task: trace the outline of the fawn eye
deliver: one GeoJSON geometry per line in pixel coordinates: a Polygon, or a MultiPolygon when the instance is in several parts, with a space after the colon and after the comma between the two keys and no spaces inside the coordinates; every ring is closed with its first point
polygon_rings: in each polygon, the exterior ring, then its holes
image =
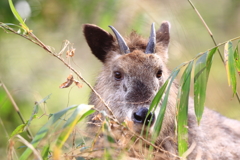
{"type": "Polygon", "coordinates": [[[115,80],[119,81],[123,79],[122,73],[118,71],[116,71],[115,70],[114,75],[115,80]]]}
{"type": "Polygon", "coordinates": [[[156,75],[157,78],[161,78],[162,76],[162,70],[159,70],[156,75]]]}

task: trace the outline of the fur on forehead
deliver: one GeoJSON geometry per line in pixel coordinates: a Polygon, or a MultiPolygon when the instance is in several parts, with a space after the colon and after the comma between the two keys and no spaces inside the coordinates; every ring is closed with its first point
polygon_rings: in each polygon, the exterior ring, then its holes
{"type": "MultiPolygon", "coordinates": [[[[130,52],[134,52],[136,50],[140,50],[144,53],[145,52],[148,41],[148,39],[143,37],[140,35],[135,32],[137,31],[133,31],[130,35],[124,38],[130,50],[130,52]]],[[[157,44],[155,49],[155,53],[161,57],[162,61],[166,63],[168,59],[168,54],[166,50],[166,46],[164,46],[161,44],[162,43],[157,41],[157,44]]],[[[116,54],[120,52],[118,44],[115,38],[114,37],[115,43],[114,42],[115,54],[113,53],[108,54],[108,56],[106,57],[111,58],[117,56],[116,54]]]]}
{"type": "Polygon", "coordinates": [[[147,70],[152,69],[157,70],[161,67],[163,62],[161,57],[160,57],[155,54],[146,54],[141,50],[134,50],[133,52],[123,55],[120,57],[113,63],[117,65],[117,66],[121,66],[123,68],[131,68],[145,69],[142,67],[146,67],[147,70]]]}

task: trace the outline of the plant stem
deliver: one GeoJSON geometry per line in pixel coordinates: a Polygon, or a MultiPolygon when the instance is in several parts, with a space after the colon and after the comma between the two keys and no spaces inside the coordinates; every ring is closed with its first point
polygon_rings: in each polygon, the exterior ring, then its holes
{"type": "MultiPolygon", "coordinates": [[[[7,25],[1,22],[0,23],[0,27],[4,29],[5,30],[9,31],[22,37],[30,41],[39,46],[58,59],[66,66],[72,71],[90,88],[103,103],[104,105],[107,109],[112,117],[112,121],[113,120],[118,123],[119,123],[115,116],[114,115],[112,111],[108,106],[106,103],[96,91],[80,74],[73,68],[68,64],[65,62],[63,58],[58,55],[60,54],[56,54],[47,46],[35,36],[32,32],[33,31],[29,31],[27,35],[24,35],[17,32],[11,28],[7,25]]],[[[62,52],[61,50],[60,52],[62,52]]]]}
{"type": "MultiPolygon", "coordinates": [[[[17,105],[12,96],[5,85],[4,84],[0,79],[0,83],[7,94],[10,100],[13,105],[13,106],[20,118],[23,124],[25,124],[26,123],[17,105]]],[[[28,135],[31,140],[33,139],[33,137],[28,127],[27,128],[26,130],[28,135]]]]}
{"type": "MultiPolygon", "coordinates": [[[[216,41],[210,29],[204,20],[201,15],[198,11],[197,9],[191,1],[192,0],[188,0],[190,4],[197,14],[207,30],[213,42],[216,47],[220,45],[217,45],[216,41]]],[[[219,49],[219,48],[217,49],[220,57],[223,63],[224,64],[225,64],[224,61],[223,57],[219,49]]],[[[237,91],[236,92],[236,96],[238,100],[239,104],[240,102],[240,97],[237,91]]],[[[238,39],[238,37],[236,38],[234,38],[234,40],[238,39]]],[[[225,41],[224,44],[226,43],[225,41]]],[[[229,41],[231,41],[230,39],[229,41]]]]}
{"type": "Polygon", "coordinates": [[[48,46],[47,46],[43,43],[31,32],[27,33],[37,42],[39,43],[38,45],[40,46],[49,53],[51,54],[58,59],[73,72],[90,88],[103,103],[110,113],[110,115],[114,118],[112,119],[116,122],[118,122],[118,121],[114,115],[111,109],[111,107],[110,109],[106,103],[92,86],[79,74],[81,73],[79,73],[72,67],[67,63],[66,63],[64,59],[57,54],[56,54],[50,50],[48,46]]]}

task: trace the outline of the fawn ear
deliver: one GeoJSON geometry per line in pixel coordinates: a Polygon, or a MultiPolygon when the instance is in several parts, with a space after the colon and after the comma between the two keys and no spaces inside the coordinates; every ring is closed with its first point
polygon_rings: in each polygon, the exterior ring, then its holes
{"type": "Polygon", "coordinates": [[[86,40],[92,52],[100,61],[105,62],[106,56],[109,50],[110,51],[114,46],[113,44],[114,42],[115,41],[112,35],[104,30],[95,25],[91,24],[85,24],[83,27],[83,32],[86,40]]]}
{"type": "Polygon", "coordinates": [[[159,47],[160,45],[161,49],[161,52],[165,54],[164,55],[167,59],[168,55],[168,47],[170,39],[170,35],[169,33],[170,27],[170,23],[166,21],[167,22],[163,22],[161,25],[159,30],[157,30],[156,35],[156,41],[159,47]]]}

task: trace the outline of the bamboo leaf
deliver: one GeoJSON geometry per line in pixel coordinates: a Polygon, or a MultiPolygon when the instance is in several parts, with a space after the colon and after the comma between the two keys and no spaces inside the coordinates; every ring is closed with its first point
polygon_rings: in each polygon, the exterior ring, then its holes
{"type": "Polygon", "coordinates": [[[64,143],[65,143],[75,126],[79,121],[79,120],[81,117],[83,115],[93,107],[89,105],[87,105],[81,104],[83,105],[79,105],[70,117],[66,122],[63,127],[62,131],[59,137],[58,137],[56,145],[54,149],[54,159],[60,159],[61,151],[61,149],[64,143]]]}
{"type": "Polygon", "coordinates": [[[152,101],[151,105],[150,103],[149,112],[150,112],[157,107],[163,95],[168,84],[169,80],[167,80],[160,89],[157,93],[152,101]]]}
{"type": "MultiPolygon", "coordinates": [[[[169,79],[168,79],[159,90],[155,96],[151,103],[146,117],[148,117],[148,115],[153,111],[151,110],[155,111],[157,107],[160,102],[165,91],[169,81],[169,79]]],[[[150,119],[150,121],[148,123],[146,135],[147,137],[149,134],[150,125],[152,120],[152,119],[150,119]]],[[[143,126],[142,129],[141,136],[144,131],[145,129],[143,126]]],[[[147,119],[144,120],[144,125],[143,125],[144,127],[147,119]]]]}
{"type": "MultiPolygon", "coordinates": [[[[70,107],[69,107],[54,114],[52,114],[52,115],[47,123],[42,127],[40,129],[36,134],[36,135],[33,139],[31,143],[33,147],[36,147],[40,142],[47,134],[49,130],[50,128],[51,130],[52,125],[56,123],[61,117],[69,111],[76,108],[77,106],[75,105],[70,107]]],[[[20,160],[24,160],[29,159],[27,158],[31,155],[32,151],[30,148],[27,148],[23,153],[20,158],[20,160]]]]}
{"type": "Polygon", "coordinates": [[[182,156],[185,151],[186,153],[188,146],[188,127],[187,129],[188,121],[188,106],[189,92],[190,88],[191,74],[193,63],[193,61],[191,61],[188,65],[183,74],[181,80],[181,85],[180,85],[178,94],[177,103],[178,112],[177,117],[177,121],[178,139],[178,147],[179,155],[182,156]]]}
{"type": "Polygon", "coordinates": [[[29,31],[29,29],[19,14],[15,8],[13,4],[12,0],[8,0],[11,10],[15,17],[19,22],[23,29],[27,31],[28,33],[29,31]]]}
{"type": "Polygon", "coordinates": [[[236,89],[237,87],[236,82],[236,78],[235,65],[234,54],[232,44],[232,42],[230,41],[226,43],[224,49],[225,66],[226,67],[228,82],[229,86],[232,86],[233,94],[236,94],[236,89]]]}
{"type": "Polygon", "coordinates": [[[197,61],[195,65],[194,76],[194,104],[195,114],[197,119],[198,125],[200,124],[200,120],[201,120],[204,109],[204,105],[206,97],[206,95],[207,83],[211,67],[213,56],[217,49],[217,47],[215,48],[208,52],[208,51],[203,54],[197,61]]]}
{"type": "Polygon", "coordinates": [[[209,76],[209,75],[212,63],[213,57],[213,56],[216,52],[218,48],[219,47],[217,47],[213,48],[213,49],[209,51],[207,59],[206,67],[207,81],[209,76]]]}
{"type": "Polygon", "coordinates": [[[171,79],[169,84],[168,85],[163,101],[161,105],[161,108],[160,108],[158,116],[156,121],[156,125],[154,126],[154,130],[153,135],[152,142],[155,142],[161,130],[162,125],[164,116],[165,114],[166,109],[168,100],[168,98],[171,86],[174,80],[178,74],[180,70],[181,69],[176,69],[178,70],[174,70],[170,76],[170,80],[171,79]]]}
{"type": "Polygon", "coordinates": [[[207,77],[206,68],[207,52],[206,52],[198,59],[195,65],[194,76],[194,105],[195,113],[197,120],[197,121],[199,125],[203,112],[204,108],[204,104],[206,96],[207,77]]]}

